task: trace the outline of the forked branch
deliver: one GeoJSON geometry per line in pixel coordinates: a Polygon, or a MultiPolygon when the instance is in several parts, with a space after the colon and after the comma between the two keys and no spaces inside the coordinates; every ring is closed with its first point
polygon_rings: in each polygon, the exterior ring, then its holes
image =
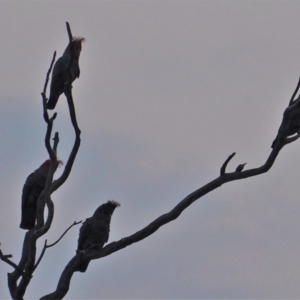
{"type": "Polygon", "coordinates": [[[81,221],[78,222],[74,221],[74,223],[68,227],[65,231],[57,241],[49,245],[47,243],[47,239],[46,239],[41,253],[39,258],[36,263],[34,267],[34,269],[36,269],[43,257],[46,251],[46,249],[54,246],[61,240],[64,236],[72,227],[81,223],[83,222],[81,221]]]}
{"type": "MultiPolygon", "coordinates": [[[[12,273],[8,274],[8,284],[11,295],[13,299],[22,299],[30,282],[33,273],[43,257],[44,251],[36,263],[36,246],[38,238],[47,233],[52,223],[54,212],[54,206],[50,195],[62,185],[67,179],[70,173],[80,145],[80,131],[76,122],[76,127],[74,127],[76,134],[75,142],[64,171],[60,179],[54,182],[53,182],[53,176],[57,166],[57,148],[59,141],[58,133],[55,133],[53,140],[53,147],[50,143],[54,121],[57,116],[55,112],[51,118],[48,114],[46,92],[50,74],[55,60],[56,52],[54,53],[46,78],[42,94],[43,112],[43,116],[47,126],[45,137],[45,146],[51,160],[51,164],[44,190],[40,195],[37,201],[37,210],[36,214],[37,222],[35,226],[25,234],[21,259],[18,265],[14,265],[15,270],[12,273]],[[47,216],[45,222],[44,219],[45,204],[47,207],[47,216]]],[[[2,255],[3,260],[13,266],[12,262],[8,261],[8,257],[2,255]]],[[[76,121],[75,109],[73,117],[76,121]]],[[[69,26],[68,35],[71,32],[69,26]]],[[[71,93],[71,84],[70,86],[70,95],[71,93]]]]}
{"type": "MultiPolygon", "coordinates": [[[[197,190],[190,194],[180,202],[169,212],[162,215],[141,230],[116,242],[113,242],[107,245],[99,251],[93,249],[85,250],[83,254],[85,260],[92,260],[107,256],[124,248],[134,243],[136,243],[146,238],[151,235],[164,225],[178,218],[182,212],[194,202],[205,195],[224,184],[231,181],[237,180],[259,175],[268,171],[272,166],[281,148],[273,149],[264,165],[260,167],[243,171],[237,171],[230,173],[225,172],[227,165],[235,154],[235,152],[229,156],[221,168],[221,175],[197,190]]],[[[77,253],[69,262],[65,268],[60,278],[56,289],[54,292],[43,297],[40,299],[62,299],[67,294],[73,273],[79,270],[80,261],[80,257],[77,253]]]]}

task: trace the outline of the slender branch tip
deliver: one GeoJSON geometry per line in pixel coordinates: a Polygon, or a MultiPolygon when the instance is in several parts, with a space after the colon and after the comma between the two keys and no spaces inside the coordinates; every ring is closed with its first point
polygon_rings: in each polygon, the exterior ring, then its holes
{"type": "Polygon", "coordinates": [[[226,171],[226,168],[230,160],[235,156],[236,152],[234,152],[230,155],[229,156],[223,164],[220,170],[220,176],[221,176],[225,175],[226,171]]]}

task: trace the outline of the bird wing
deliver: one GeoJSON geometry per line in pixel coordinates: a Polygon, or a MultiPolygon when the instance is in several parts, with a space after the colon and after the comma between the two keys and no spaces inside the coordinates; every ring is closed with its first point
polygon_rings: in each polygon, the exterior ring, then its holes
{"type": "Polygon", "coordinates": [[[92,223],[91,218],[87,218],[81,227],[79,232],[78,245],[78,250],[83,250],[83,247],[85,242],[92,230],[92,223]]]}
{"type": "Polygon", "coordinates": [[[107,243],[109,236],[110,229],[110,225],[109,224],[105,224],[105,225],[100,227],[99,229],[98,227],[98,234],[100,238],[101,236],[101,241],[102,239],[103,244],[107,243]]]}
{"type": "Polygon", "coordinates": [[[21,214],[21,219],[20,228],[25,229],[30,229],[34,227],[36,215],[36,210],[37,200],[39,195],[43,188],[36,184],[36,174],[32,172],[27,178],[25,183],[23,187],[22,195],[21,214]]]}
{"type": "MultiPolygon", "coordinates": [[[[61,84],[61,82],[63,78],[65,67],[66,69],[65,63],[65,59],[62,58],[64,57],[60,57],[56,62],[54,66],[52,74],[51,87],[58,85],[56,84],[61,84]]],[[[64,84],[63,82],[62,84],[64,84]]]]}
{"type": "Polygon", "coordinates": [[[33,171],[27,178],[23,187],[22,194],[22,207],[24,207],[27,203],[28,198],[34,186],[35,177],[35,173],[33,171]]]}

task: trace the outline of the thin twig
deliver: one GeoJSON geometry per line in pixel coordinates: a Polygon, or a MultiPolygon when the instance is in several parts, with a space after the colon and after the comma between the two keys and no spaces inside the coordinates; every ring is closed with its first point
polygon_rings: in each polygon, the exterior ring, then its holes
{"type": "Polygon", "coordinates": [[[74,128],[76,134],[80,134],[81,132],[78,126],[76,116],[75,108],[73,99],[72,95],[71,84],[66,90],[65,92],[64,92],[67,99],[72,124],[74,128]]]}
{"type": "Polygon", "coordinates": [[[57,132],[56,131],[53,139],[54,143],[53,141],[53,151],[56,155],[57,153],[57,148],[59,141],[59,133],[57,132]]]}
{"type": "Polygon", "coordinates": [[[81,141],[80,136],[80,132],[76,132],[76,136],[74,144],[63,172],[61,176],[53,182],[50,192],[52,193],[56,190],[67,180],[69,175],[70,175],[72,168],[73,165],[80,146],[81,141]]]}
{"type": "Polygon", "coordinates": [[[50,157],[52,161],[55,161],[56,159],[56,150],[52,149],[50,142],[53,125],[53,122],[57,115],[55,112],[51,119],[48,119],[48,123],[46,120],[47,126],[47,128],[45,138],[45,146],[50,157]]]}
{"type": "Polygon", "coordinates": [[[55,60],[56,55],[56,51],[55,51],[48,71],[46,77],[45,83],[44,85],[44,89],[42,93],[43,107],[43,115],[44,119],[47,124],[47,128],[45,138],[45,146],[51,160],[56,160],[56,148],[54,152],[51,146],[50,141],[52,131],[53,123],[57,116],[57,112],[56,114],[55,112],[51,118],[49,118],[47,107],[47,104],[46,91],[49,79],[50,74],[55,60]]]}
{"type": "Polygon", "coordinates": [[[223,164],[220,170],[220,175],[223,176],[226,172],[226,168],[230,160],[234,157],[236,153],[235,152],[231,154],[226,160],[223,164]]]}
{"type": "Polygon", "coordinates": [[[57,244],[63,237],[72,227],[81,223],[83,222],[81,221],[78,222],[74,221],[74,223],[68,227],[62,235],[56,242],[49,245],[47,245],[47,239],[45,240],[43,248],[39,258],[38,259],[35,265],[34,266],[34,271],[37,268],[43,257],[46,251],[46,249],[51,247],[57,244]]]}
{"type": "Polygon", "coordinates": [[[65,231],[57,241],[49,245],[46,245],[46,248],[49,248],[57,244],[64,236],[72,227],[81,223],[83,222],[81,221],[78,222],[74,221],[74,223],[68,227],[65,231]]]}
{"type": "Polygon", "coordinates": [[[50,75],[52,69],[55,61],[56,56],[56,52],[55,50],[53,56],[50,66],[46,75],[46,80],[44,85],[43,94],[46,95],[46,91],[50,75]]]}
{"type": "Polygon", "coordinates": [[[248,163],[246,163],[238,165],[235,171],[236,172],[241,172],[244,168],[244,166],[248,163]]]}
{"type": "Polygon", "coordinates": [[[43,257],[45,253],[47,246],[46,247],[47,242],[47,238],[44,243],[44,245],[41,253],[40,256],[34,266],[34,270],[37,268],[43,257]]]}
{"type": "Polygon", "coordinates": [[[70,43],[73,39],[73,36],[72,35],[70,26],[68,22],[66,22],[67,31],[68,33],[69,41],[70,43]]]}
{"type": "Polygon", "coordinates": [[[1,249],[0,250],[0,259],[5,262],[11,266],[18,272],[23,276],[27,276],[20,267],[10,260],[9,258],[11,258],[14,256],[10,255],[4,255],[1,249]]]}

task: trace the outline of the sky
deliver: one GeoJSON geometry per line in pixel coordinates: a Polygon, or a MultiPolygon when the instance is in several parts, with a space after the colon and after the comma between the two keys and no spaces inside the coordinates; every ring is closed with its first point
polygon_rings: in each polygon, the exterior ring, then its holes
{"type": "MultiPolygon", "coordinates": [[[[44,140],[46,125],[43,119],[41,94],[54,50],[60,57],[68,43],[65,21],[70,23],[73,35],[86,37],[80,59],[81,76],[73,85],[73,94],[82,141],[72,172],[67,182],[51,196],[55,205],[55,214],[51,230],[38,242],[40,252],[45,239],[52,244],[72,222],[90,217],[98,206],[110,199],[120,202],[112,218],[109,243],[131,235],[171,209],[190,193],[219,176],[220,167],[231,153],[237,153],[228,166],[228,171],[234,171],[238,164],[247,163],[245,169],[258,167],[264,164],[271,150],[270,146],[277,133],[283,114],[300,76],[299,1],[188,1],[149,1],[16,1],[0,1],[1,76],[0,85],[1,191],[0,234],[1,248],[4,254],[12,254],[15,262],[19,261],[25,231],[19,228],[22,188],[27,176],[47,158],[44,140]]],[[[228,183],[195,202],[176,220],[166,225],[145,240],[91,263],[86,273],[74,273],[67,299],[300,299],[300,222],[299,215],[300,141],[285,146],[270,171],[257,177],[228,183]]],[[[76,252],[79,226],[72,228],[56,246],[48,249],[28,288],[25,299],[36,299],[55,290],[61,271],[76,252]]],[[[60,134],[58,157],[66,162],[74,140],[66,99],[62,95],[55,109],[58,115],[53,128],[60,134]]],[[[7,274],[13,268],[0,261],[0,299],[8,299],[7,274]]],[[[62,173],[63,167],[55,175],[56,179],[62,173]]]]}

